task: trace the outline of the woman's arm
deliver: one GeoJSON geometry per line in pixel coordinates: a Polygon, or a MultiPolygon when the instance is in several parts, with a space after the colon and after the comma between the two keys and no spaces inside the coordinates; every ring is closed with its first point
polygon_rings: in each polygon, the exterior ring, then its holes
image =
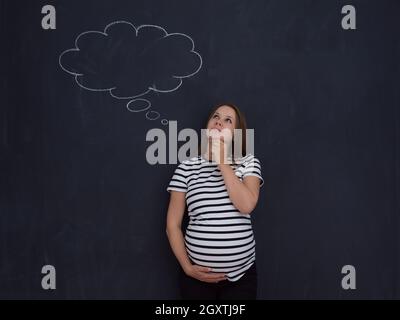
{"type": "Polygon", "coordinates": [[[254,176],[249,176],[244,178],[243,182],[236,176],[234,171],[229,164],[219,164],[219,168],[223,176],[229,197],[234,205],[241,213],[246,214],[250,214],[255,208],[259,198],[260,182],[259,178],[254,176]]]}
{"type": "Polygon", "coordinates": [[[227,158],[228,146],[222,137],[219,141],[214,139],[209,141],[213,159],[218,163],[218,166],[222,174],[228,194],[234,206],[238,209],[240,213],[249,214],[255,209],[259,197],[260,183],[259,177],[251,176],[245,177],[242,182],[236,175],[234,171],[227,162],[227,158]]]}
{"type": "Polygon", "coordinates": [[[185,273],[189,270],[192,265],[188,257],[184,243],[184,240],[181,227],[183,217],[185,210],[185,193],[181,192],[171,191],[171,195],[170,200],[167,217],[167,226],[166,231],[172,250],[185,273]]]}
{"type": "Polygon", "coordinates": [[[226,279],[224,274],[210,272],[210,268],[203,267],[192,264],[187,254],[184,242],[184,239],[181,226],[183,217],[185,210],[185,193],[181,192],[171,191],[171,195],[170,200],[167,217],[167,224],[166,231],[172,250],[185,273],[189,276],[205,282],[217,282],[226,279]]]}

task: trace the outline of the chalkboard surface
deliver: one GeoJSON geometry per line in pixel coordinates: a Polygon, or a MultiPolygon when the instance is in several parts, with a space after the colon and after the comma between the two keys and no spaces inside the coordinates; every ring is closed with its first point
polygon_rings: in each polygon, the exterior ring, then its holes
{"type": "Polygon", "coordinates": [[[260,160],[265,181],[256,210],[252,213],[257,245],[257,264],[259,272],[258,299],[387,299],[400,298],[399,257],[399,184],[400,56],[399,25],[400,3],[396,1],[290,1],[286,0],[112,1],[10,1],[0,1],[1,62],[0,135],[1,141],[0,248],[0,299],[174,299],[178,297],[178,264],[170,249],[165,232],[165,221],[169,196],[166,189],[176,165],[150,165],[146,160],[146,133],[155,127],[168,132],[171,121],[177,121],[178,129],[201,129],[212,106],[226,102],[236,103],[246,116],[249,127],[255,129],[255,154],[260,160]],[[349,3],[356,9],[356,29],[344,29],[342,7],[349,3]],[[342,267],[351,265],[356,273],[356,290],[342,288],[342,267]],[[48,265],[55,266],[56,290],[44,290],[42,267],[48,265]],[[42,7],[53,4],[56,21],[55,29],[44,29],[42,7]]]}

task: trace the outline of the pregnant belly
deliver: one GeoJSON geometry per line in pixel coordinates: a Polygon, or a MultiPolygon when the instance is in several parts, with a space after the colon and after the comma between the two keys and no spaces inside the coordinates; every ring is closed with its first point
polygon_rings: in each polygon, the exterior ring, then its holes
{"type": "Polygon", "coordinates": [[[205,229],[200,230],[190,225],[185,234],[185,244],[188,255],[194,264],[211,268],[213,272],[234,273],[252,264],[255,259],[255,242],[252,229],[235,230],[232,232],[209,230],[208,233],[205,229]]]}

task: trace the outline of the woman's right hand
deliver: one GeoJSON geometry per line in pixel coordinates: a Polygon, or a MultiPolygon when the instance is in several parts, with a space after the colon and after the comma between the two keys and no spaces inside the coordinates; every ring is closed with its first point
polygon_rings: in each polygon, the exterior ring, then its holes
{"type": "Polygon", "coordinates": [[[219,282],[227,279],[225,275],[226,274],[220,273],[211,272],[211,268],[199,266],[197,265],[191,265],[185,272],[187,275],[201,281],[209,283],[217,283],[219,282]]]}

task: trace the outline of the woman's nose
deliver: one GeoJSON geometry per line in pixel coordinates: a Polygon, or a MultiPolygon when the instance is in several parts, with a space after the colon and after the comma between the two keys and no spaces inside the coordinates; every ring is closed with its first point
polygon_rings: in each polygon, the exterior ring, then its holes
{"type": "Polygon", "coordinates": [[[220,121],[221,120],[216,120],[216,125],[219,127],[223,126],[222,125],[220,121]]]}

